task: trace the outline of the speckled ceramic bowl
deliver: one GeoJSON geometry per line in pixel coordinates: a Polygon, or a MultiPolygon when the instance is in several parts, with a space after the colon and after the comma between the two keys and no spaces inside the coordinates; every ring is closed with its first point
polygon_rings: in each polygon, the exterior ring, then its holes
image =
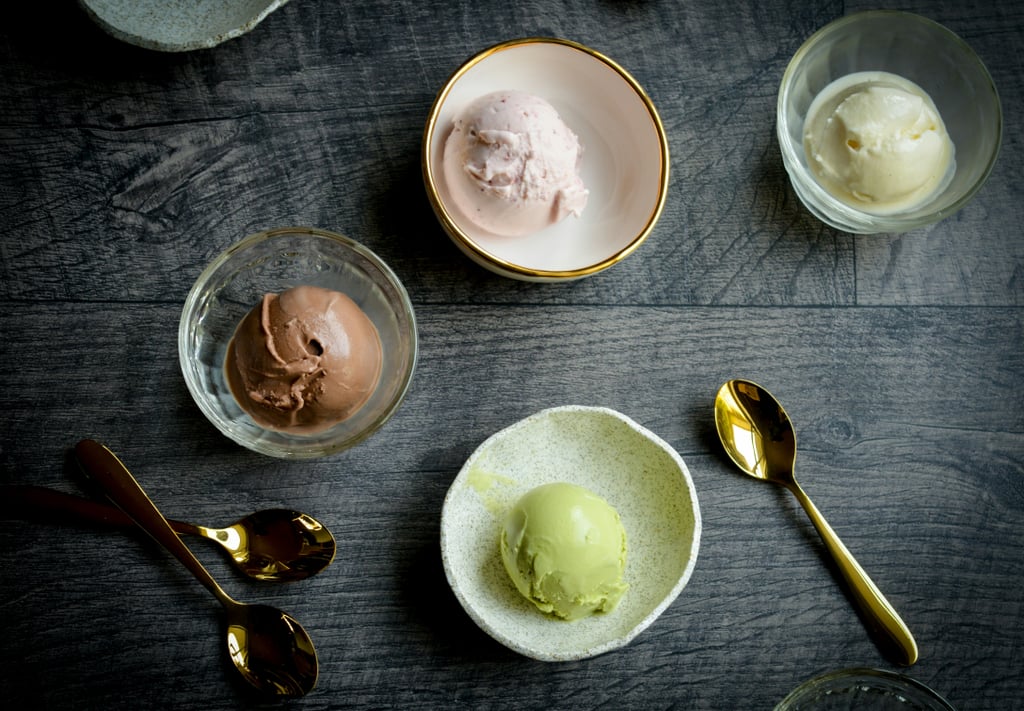
{"type": "Polygon", "coordinates": [[[633,253],[653,230],[666,200],[669,178],[669,152],[666,134],[654,105],[635,79],[614,61],[592,49],[564,39],[528,38],[501,43],[473,56],[453,73],[435,99],[425,129],[422,148],[422,168],[427,195],[445,232],[465,255],[481,266],[503,276],[527,281],[556,282],[587,277],[610,267],[633,253]],[[519,90],[548,100],[582,144],[581,176],[589,193],[588,204],[579,218],[571,216],[534,234],[513,237],[495,235],[472,224],[454,202],[444,176],[442,161],[446,141],[458,112],[474,99],[497,90],[519,90]]]}
{"type": "Polygon", "coordinates": [[[541,411],[491,436],[470,456],[452,484],[444,502],[441,525],[441,547],[444,569],[454,593],[468,614],[489,635],[519,653],[543,661],[564,661],[588,658],[624,646],[655,621],[678,596],[693,572],[699,548],[701,519],[695,488],[685,463],[671,446],[626,416],[604,407],[564,406],[541,411]],[[624,578],[630,587],[615,610],[569,623],[544,614],[520,595],[503,567],[499,549],[500,529],[507,511],[523,494],[539,485],[561,480],[583,486],[606,499],[620,514],[627,537],[627,564],[624,578]]]}
{"type": "Polygon", "coordinates": [[[212,47],[250,31],[271,13],[288,2],[288,0],[78,0],[87,15],[107,33],[125,42],[157,51],[178,52],[212,47]]]}

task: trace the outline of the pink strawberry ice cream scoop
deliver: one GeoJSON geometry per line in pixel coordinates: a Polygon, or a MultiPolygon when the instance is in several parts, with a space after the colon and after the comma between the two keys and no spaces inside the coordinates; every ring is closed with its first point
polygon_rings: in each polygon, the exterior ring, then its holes
{"type": "Polygon", "coordinates": [[[465,217],[484,230],[500,235],[514,236],[532,233],[559,222],[570,214],[578,217],[586,206],[588,194],[579,173],[582,150],[579,140],[546,100],[522,91],[497,91],[474,100],[455,118],[452,130],[446,141],[443,162],[444,176],[455,204],[465,217]]]}
{"type": "Polygon", "coordinates": [[[340,292],[313,286],[299,286],[277,294],[266,294],[240,323],[229,345],[225,363],[225,373],[236,402],[259,424],[270,429],[306,434],[322,431],[352,416],[371,396],[380,378],[382,367],[382,347],[378,332],[372,321],[352,299],[340,292]]]}

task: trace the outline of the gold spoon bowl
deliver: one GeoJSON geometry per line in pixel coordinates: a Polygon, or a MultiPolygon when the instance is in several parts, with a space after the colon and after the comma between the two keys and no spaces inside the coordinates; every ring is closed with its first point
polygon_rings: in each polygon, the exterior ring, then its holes
{"type": "Polygon", "coordinates": [[[179,561],[215,596],[225,609],[227,622],[226,640],[230,657],[241,676],[259,691],[278,696],[296,697],[305,695],[313,689],[318,677],[318,661],[312,640],[300,624],[290,615],[269,606],[247,604],[236,601],[225,592],[191,552],[131,474],[110,450],[93,440],[83,440],[76,445],[75,453],[88,475],[101,486],[116,505],[179,561]]]}
{"type": "Polygon", "coordinates": [[[255,579],[271,581],[294,581],[308,578],[324,569],[333,561],[336,551],[336,542],[330,531],[322,524],[307,514],[286,509],[269,509],[256,512],[225,528],[211,528],[178,522],[174,529],[179,533],[191,533],[213,540],[227,550],[236,566],[245,574],[255,579]]]}
{"type": "Polygon", "coordinates": [[[905,623],[839,538],[797,482],[794,471],[796,452],[795,428],[780,403],[764,388],[750,381],[737,379],[726,382],[718,391],[715,401],[715,419],[719,437],[727,454],[742,471],[753,477],[782,485],[793,493],[806,512],[836,564],[868,626],[878,633],[881,648],[902,665],[913,665],[918,657],[917,643],[905,623]]]}
{"type": "MultiPolygon", "coordinates": [[[[336,551],[336,541],[326,526],[307,514],[287,509],[268,509],[253,513],[224,528],[212,528],[179,521],[167,520],[176,533],[201,536],[213,541],[227,551],[233,564],[245,575],[262,581],[285,582],[301,580],[319,573],[333,561],[336,551]]],[[[71,520],[120,527],[135,527],[132,519],[119,509],[112,506],[44,487],[21,485],[0,486],[0,515],[60,522],[71,520]]]]}

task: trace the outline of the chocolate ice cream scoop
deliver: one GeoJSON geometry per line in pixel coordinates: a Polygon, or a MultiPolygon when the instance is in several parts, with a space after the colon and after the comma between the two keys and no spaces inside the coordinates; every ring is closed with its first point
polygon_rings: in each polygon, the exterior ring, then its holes
{"type": "Polygon", "coordinates": [[[277,294],[268,294],[242,320],[229,344],[225,364],[227,380],[237,403],[262,427],[308,435],[327,429],[353,415],[371,396],[380,378],[382,363],[382,347],[377,329],[369,318],[351,298],[340,292],[313,286],[299,286],[277,294]]]}

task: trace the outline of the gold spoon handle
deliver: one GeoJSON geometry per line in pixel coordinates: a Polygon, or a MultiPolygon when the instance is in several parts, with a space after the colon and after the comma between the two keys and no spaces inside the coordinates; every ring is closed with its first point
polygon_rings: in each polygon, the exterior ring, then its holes
{"type": "Polygon", "coordinates": [[[891,651],[898,653],[897,662],[907,666],[914,664],[918,658],[917,644],[909,629],[892,606],[859,564],[800,486],[794,481],[790,488],[806,512],[846,581],[863,615],[884,637],[891,651]]]}
{"type": "MultiPolygon", "coordinates": [[[[70,518],[78,522],[102,524],[118,527],[133,527],[136,523],[121,510],[113,506],[45,487],[26,485],[0,485],[0,513],[5,517],[16,517],[21,519],[62,522],[70,518]]],[[[168,519],[168,523],[179,534],[194,534],[197,528],[191,524],[168,519]]]]}
{"type": "Polygon", "coordinates": [[[87,439],[79,442],[75,448],[75,454],[90,477],[103,487],[106,493],[116,505],[188,569],[199,582],[218,598],[227,608],[237,604],[223,590],[180,538],[142,488],[116,455],[100,443],[87,439]]]}

